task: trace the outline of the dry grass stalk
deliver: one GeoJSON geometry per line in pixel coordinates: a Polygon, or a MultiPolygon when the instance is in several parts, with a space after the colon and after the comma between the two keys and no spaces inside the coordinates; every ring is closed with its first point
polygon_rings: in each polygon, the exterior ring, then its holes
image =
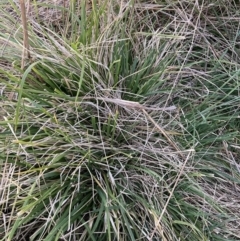
{"type": "Polygon", "coordinates": [[[23,45],[24,45],[22,57],[21,67],[23,70],[24,66],[25,59],[26,55],[29,60],[31,56],[30,57],[29,43],[28,36],[27,21],[25,5],[25,1],[24,0],[20,0],[21,15],[22,19],[23,31],[23,45]]]}
{"type": "Polygon", "coordinates": [[[181,151],[177,145],[172,141],[170,137],[164,129],[159,126],[147,112],[146,110],[142,108],[142,110],[143,112],[156,128],[168,141],[173,148],[178,152],[181,157],[181,158],[185,159],[181,151]]]}

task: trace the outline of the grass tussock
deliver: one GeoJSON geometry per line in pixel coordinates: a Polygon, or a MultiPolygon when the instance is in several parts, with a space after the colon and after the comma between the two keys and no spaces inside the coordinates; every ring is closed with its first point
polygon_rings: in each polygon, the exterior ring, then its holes
{"type": "Polygon", "coordinates": [[[240,136],[239,131],[240,87],[239,2],[222,0],[208,1],[106,1],[102,0],[84,1],[27,1],[26,8],[29,55],[23,54],[26,41],[21,16],[22,12],[18,1],[2,0],[0,4],[0,80],[0,240],[93,240],[112,241],[116,240],[209,241],[227,241],[240,239],[239,193],[240,189],[240,136]]]}

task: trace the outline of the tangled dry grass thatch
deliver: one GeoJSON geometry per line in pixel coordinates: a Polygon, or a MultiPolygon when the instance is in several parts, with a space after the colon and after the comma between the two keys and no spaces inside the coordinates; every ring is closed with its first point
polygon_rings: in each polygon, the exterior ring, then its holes
{"type": "Polygon", "coordinates": [[[223,0],[187,1],[102,1],[92,0],[86,7],[83,1],[26,1],[30,58],[26,58],[21,69],[22,52],[24,44],[19,1],[0,2],[0,39],[1,43],[0,96],[0,240],[45,240],[52,241],[53,237],[59,240],[124,240],[210,241],[240,240],[240,219],[239,206],[240,178],[239,93],[240,56],[238,52],[239,41],[239,6],[236,2],[223,0]]]}

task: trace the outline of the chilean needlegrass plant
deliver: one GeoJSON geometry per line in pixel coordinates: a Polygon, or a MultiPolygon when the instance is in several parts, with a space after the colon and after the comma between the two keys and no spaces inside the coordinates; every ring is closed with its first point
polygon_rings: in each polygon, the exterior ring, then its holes
{"type": "Polygon", "coordinates": [[[238,193],[240,189],[239,160],[239,58],[232,44],[238,40],[234,33],[238,25],[232,20],[230,24],[227,19],[235,9],[235,4],[224,6],[225,1],[199,5],[189,2],[184,3],[167,1],[158,5],[154,2],[147,4],[136,1],[92,1],[91,6],[83,1],[64,1],[64,6],[35,1],[31,2],[28,24],[28,31],[31,59],[25,59],[25,67],[21,69],[23,38],[21,23],[17,20],[21,14],[16,1],[0,2],[0,41],[2,48],[0,76],[1,80],[0,139],[1,160],[0,240],[159,240],[220,241],[239,240],[239,208],[238,193]],[[58,25],[47,15],[48,11],[63,17],[58,25]],[[218,37],[226,35],[227,30],[229,39],[218,37]],[[40,15],[45,10],[46,16],[40,15]]]}

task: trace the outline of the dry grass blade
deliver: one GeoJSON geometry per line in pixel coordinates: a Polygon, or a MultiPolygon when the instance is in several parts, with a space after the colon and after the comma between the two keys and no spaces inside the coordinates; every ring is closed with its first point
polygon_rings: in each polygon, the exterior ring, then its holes
{"type": "Polygon", "coordinates": [[[163,209],[157,222],[156,221],[155,227],[151,235],[149,240],[152,241],[153,241],[154,234],[155,234],[162,219],[164,214],[166,211],[168,205],[177,186],[179,182],[179,180],[181,176],[183,173],[185,167],[190,157],[191,152],[189,152],[187,157],[186,157],[184,162],[177,177],[175,183],[174,181],[174,185],[165,204],[163,209]]]}

